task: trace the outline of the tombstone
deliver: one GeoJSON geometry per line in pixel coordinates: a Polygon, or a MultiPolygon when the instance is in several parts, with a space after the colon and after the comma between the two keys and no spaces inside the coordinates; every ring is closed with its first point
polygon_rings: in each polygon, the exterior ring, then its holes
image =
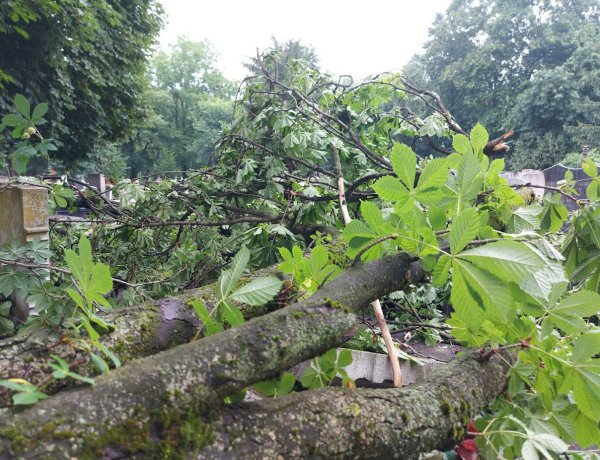
{"type": "Polygon", "coordinates": [[[505,178],[510,186],[517,185],[524,185],[526,182],[515,173],[510,171],[504,171],[499,174],[504,178],[505,178]]]}
{"type": "Polygon", "coordinates": [[[0,247],[15,240],[22,243],[30,242],[37,237],[43,240],[48,240],[49,236],[48,205],[48,196],[46,188],[30,185],[18,185],[7,187],[8,179],[0,177],[0,247]]]}
{"type": "MultiPolygon", "coordinates": [[[[571,171],[575,185],[575,189],[577,193],[576,198],[583,199],[587,198],[586,194],[586,190],[591,181],[590,177],[584,172],[582,168],[570,168],[560,165],[553,165],[543,171],[546,181],[546,186],[556,187],[560,186],[560,182],[564,180],[565,174],[567,171],[571,171]]],[[[570,212],[579,208],[576,203],[563,197],[563,202],[570,212]]],[[[598,171],[600,172],[600,167],[597,166],[598,171]]]]}
{"type": "Polygon", "coordinates": [[[110,201],[112,198],[112,191],[106,189],[106,179],[104,175],[100,173],[92,173],[88,175],[88,181],[89,185],[98,191],[105,199],[110,201]]]}
{"type": "MultiPolygon", "coordinates": [[[[43,240],[49,240],[48,197],[46,188],[30,185],[8,185],[8,178],[0,177],[0,248],[14,241],[23,245],[37,237],[43,240]]],[[[28,314],[27,309],[28,305],[21,300],[25,315],[19,320],[26,321],[28,314]]],[[[13,303],[17,294],[13,291],[13,303]]]]}
{"type": "MultiPolygon", "coordinates": [[[[546,182],[545,177],[543,172],[539,170],[529,169],[524,169],[517,173],[517,178],[518,177],[528,184],[541,186],[545,186],[546,182]]],[[[537,197],[542,198],[546,192],[543,188],[531,187],[537,197]]]]}

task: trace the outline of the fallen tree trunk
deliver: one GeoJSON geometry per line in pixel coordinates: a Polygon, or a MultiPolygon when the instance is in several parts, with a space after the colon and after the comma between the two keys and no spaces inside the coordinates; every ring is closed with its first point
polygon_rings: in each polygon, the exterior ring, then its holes
{"type": "MultiPolygon", "coordinates": [[[[355,314],[372,300],[422,279],[424,271],[408,254],[399,254],[352,268],[324,286],[311,298],[249,321],[240,326],[216,335],[139,360],[98,378],[96,387],[61,393],[30,410],[0,419],[0,451],[13,455],[24,443],[32,455],[40,454],[50,444],[56,456],[72,455],[114,433],[123,433],[132,424],[144,423],[168,429],[193,413],[196,419],[221,403],[224,397],[253,383],[270,378],[300,362],[318,355],[342,343],[352,334],[356,321],[355,314]]],[[[190,429],[185,423],[175,430],[180,434],[190,429]]]]}
{"type": "MultiPolygon", "coordinates": [[[[68,458],[72,456],[80,459],[161,458],[246,459],[392,458],[412,459],[433,449],[448,449],[463,436],[467,422],[504,391],[507,383],[506,374],[513,357],[508,355],[482,359],[472,352],[435,371],[422,382],[400,389],[354,389],[330,388],[293,394],[279,398],[228,406],[203,414],[192,411],[165,414],[161,419],[147,419],[132,411],[131,419],[125,424],[113,427],[108,431],[87,437],[83,443],[70,431],[54,431],[54,425],[49,422],[45,430],[39,430],[32,450],[28,450],[32,441],[24,432],[15,432],[11,451],[0,453],[0,459],[8,459],[20,454],[24,458],[68,458]],[[71,449],[64,449],[61,443],[70,443],[71,449]]],[[[4,427],[0,432],[2,436],[10,432],[4,427]]]]}
{"type": "Polygon", "coordinates": [[[221,418],[210,427],[215,430],[211,443],[198,450],[198,457],[207,459],[358,458],[393,458],[406,459],[417,458],[418,454],[436,449],[451,448],[464,433],[468,421],[505,390],[507,382],[506,374],[512,359],[510,355],[483,360],[474,352],[437,369],[423,381],[402,389],[350,389],[334,388],[293,394],[289,396],[224,408],[221,418]]]}
{"type": "MultiPolygon", "coordinates": [[[[101,336],[100,341],[119,358],[122,364],[143,357],[152,355],[177,345],[188,342],[196,335],[201,324],[189,303],[194,300],[201,300],[210,310],[216,302],[213,284],[136,306],[119,308],[101,315],[106,322],[114,326],[112,331],[101,336]]],[[[47,394],[54,394],[71,384],[70,379],[55,380],[51,375],[54,370],[47,365],[52,362],[51,354],[61,357],[69,363],[72,371],[85,376],[95,376],[98,372],[91,362],[89,353],[80,347],[76,347],[61,328],[46,328],[19,335],[0,341],[0,379],[17,378],[23,379],[38,387],[47,394]]],[[[10,391],[0,386],[0,408],[11,405],[10,391]]],[[[260,276],[281,274],[272,268],[260,270],[245,278],[250,279],[260,276]]],[[[247,316],[256,316],[269,310],[254,308],[247,316]]]]}

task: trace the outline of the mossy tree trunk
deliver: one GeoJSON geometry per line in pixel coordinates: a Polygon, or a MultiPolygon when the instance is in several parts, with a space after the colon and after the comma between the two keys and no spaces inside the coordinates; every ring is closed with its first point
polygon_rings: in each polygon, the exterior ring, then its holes
{"type": "MultiPolygon", "coordinates": [[[[210,310],[215,304],[214,284],[210,285],[132,307],[119,308],[101,315],[105,321],[115,327],[110,332],[102,335],[100,340],[106,346],[125,364],[132,360],[152,355],[177,345],[188,342],[196,335],[201,324],[189,303],[194,300],[201,300],[210,310]]],[[[57,328],[36,330],[0,341],[0,379],[15,378],[23,379],[39,387],[47,394],[53,394],[65,388],[72,383],[69,379],[55,380],[51,375],[54,370],[47,365],[52,361],[51,354],[58,355],[70,364],[71,370],[85,376],[93,376],[98,372],[91,362],[89,354],[70,340],[67,332],[57,328]]],[[[0,386],[0,408],[11,405],[10,391],[0,386]]],[[[280,273],[276,269],[268,268],[253,273],[249,278],[280,273]]],[[[251,316],[256,316],[270,309],[255,309],[244,312],[251,316]]]]}
{"type": "Polygon", "coordinates": [[[213,442],[198,447],[199,458],[237,459],[346,458],[391,458],[406,459],[417,458],[419,453],[451,448],[463,435],[468,421],[504,391],[507,383],[506,375],[512,356],[495,356],[490,360],[482,360],[476,352],[450,362],[435,371],[423,381],[401,389],[353,389],[334,388],[292,394],[284,397],[226,407],[217,421],[211,425],[212,434],[204,438],[213,442]]]}
{"type": "Polygon", "coordinates": [[[356,312],[368,305],[370,301],[422,279],[423,272],[418,262],[413,262],[410,256],[402,253],[352,268],[324,286],[311,298],[249,321],[239,327],[138,360],[97,379],[96,387],[61,393],[22,413],[0,418],[0,450],[9,458],[26,444],[26,456],[41,455],[49,445],[56,457],[78,455],[111,446],[115,449],[136,450],[148,447],[142,444],[128,445],[130,439],[114,439],[136,427],[145,433],[149,430],[166,440],[162,445],[169,446],[169,436],[183,435],[189,431],[201,432],[195,424],[192,431],[190,419],[196,423],[200,417],[213,417],[225,396],[256,382],[273,377],[296,364],[343,343],[352,334],[356,321],[356,312]]]}

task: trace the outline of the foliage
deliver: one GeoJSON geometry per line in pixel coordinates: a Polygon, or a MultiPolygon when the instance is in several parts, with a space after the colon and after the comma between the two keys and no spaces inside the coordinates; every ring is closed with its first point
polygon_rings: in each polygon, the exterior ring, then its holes
{"type": "MultiPolygon", "coordinates": [[[[50,105],[48,134],[61,144],[55,158],[68,163],[83,158],[98,144],[104,141],[115,141],[128,133],[144,119],[146,111],[141,99],[146,84],[145,67],[148,53],[162,24],[160,4],[153,0],[94,0],[83,3],[77,0],[43,0],[32,2],[24,0],[0,3],[0,34],[3,52],[0,57],[0,83],[3,87],[0,97],[0,112],[8,111],[14,96],[21,93],[36,102],[47,101],[50,105]]],[[[11,140],[4,140],[3,151],[11,140]]]]}
{"type": "Polygon", "coordinates": [[[357,331],[349,341],[344,344],[345,348],[371,352],[384,353],[386,352],[385,344],[382,344],[382,338],[374,331],[361,324],[357,331]]]}
{"type": "Polygon", "coordinates": [[[0,385],[16,392],[12,395],[13,404],[18,405],[31,405],[36,403],[41,400],[48,398],[47,395],[39,391],[37,387],[22,379],[10,379],[6,380],[0,380],[0,385]]]}
{"type": "Polygon", "coordinates": [[[252,388],[254,389],[264,396],[269,397],[275,397],[288,394],[292,391],[296,382],[295,376],[291,373],[287,372],[282,374],[279,378],[267,380],[253,385],[252,388]]]}
{"type": "Polygon", "coordinates": [[[225,321],[231,326],[236,326],[244,323],[244,317],[236,303],[241,303],[253,306],[263,305],[270,301],[281,289],[282,281],[273,276],[256,278],[243,285],[236,287],[248,265],[250,258],[249,250],[244,245],[233,259],[230,268],[222,272],[216,284],[216,291],[217,303],[210,314],[202,302],[195,300],[192,305],[205,326],[209,335],[223,330],[223,325],[225,321]]]}
{"type": "Polygon", "coordinates": [[[284,261],[280,264],[279,269],[284,273],[292,275],[292,280],[296,288],[300,290],[301,294],[301,298],[311,296],[322,285],[327,281],[331,281],[341,271],[339,267],[330,263],[330,257],[326,248],[321,245],[317,245],[311,252],[309,257],[304,256],[301,249],[297,246],[293,246],[291,252],[286,248],[279,248],[280,254],[284,261]]]}
{"type": "Polygon", "coordinates": [[[294,61],[300,61],[304,64],[314,69],[319,69],[318,63],[319,59],[315,49],[309,46],[303,45],[300,40],[291,39],[283,43],[272,37],[272,41],[269,53],[273,59],[265,60],[258,56],[253,58],[250,62],[244,65],[250,71],[251,75],[261,74],[261,67],[267,67],[269,74],[274,76],[277,80],[284,81],[288,80],[294,76],[290,74],[289,70],[294,61]]]}
{"type": "MultiPolygon", "coordinates": [[[[18,174],[25,174],[27,166],[30,160],[36,158],[44,165],[48,165],[48,152],[58,150],[52,139],[44,139],[37,127],[48,122],[43,118],[48,109],[48,103],[41,103],[32,108],[29,101],[21,93],[14,96],[12,112],[3,116],[0,125],[0,134],[7,128],[11,128],[11,137],[14,143],[10,146],[12,151],[5,152],[10,163],[6,165],[9,173],[11,169],[18,174]]],[[[34,172],[41,175],[46,171],[44,166],[40,171],[39,166],[34,172]]]]}
{"type": "Polygon", "coordinates": [[[232,103],[231,99],[236,90],[235,84],[224,77],[215,67],[217,55],[207,41],[195,42],[179,36],[177,43],[171,46],[170,52],[160,51],[151,61],[151,88],[145,95],[147,102],[152,109],[152,113],[145,125],[139,128],[121,147],[123,154],[128,158],[131,177],[153,173],[162,173],[168,171],[184,171],[197,168],[209,164],[214,147],[218,139],[221,129],[231,121],[232,103]]]}
{"type": "MultiPolygon", "coordinates": [[[[279,254],[284,258],[282,266],[307,293],[334,274],[333,259],[320,244],[306,257],[301,242],[317,231],[335,233],[343,227],[339,221],[338,171],[334,169],[333,156],[339,155],[352,221],[341,232],[350,259],[357,263],[404,250],[421,263],[439,292],[449,289],[452,312],[448,324],[454,337],[467,346],[481,348],[483,357],[512,351],[518,356],[510,374],[509,398],[496,401],[493,411],[480,417],[478,443],[492,457],[512,458],[565,448],[555,438],[586,445],[599,438],[600,388],[598,381],[598,327],[595,319],[600,309],[599,177],[591,160],[582,165],[590,178],[586,202],[569,218],[562,197],[572,192],[573,182],[568,176],[561,194],[548,193],[542,201],[528,204],[500,174],[504,167],[503,159],[490,160],[482,151],[490,136],[480,123],[469,132],[462,130],[433,94],[422,90],[401,75],[389,74],[356,85],[334,80],[299,61],[288,62],[284,81],[271,74],[269,64],[277,56],[267,55],[256,76],[245,83],[232,124],[218,144],[216,165],[182,179],[148,183],[125,181],[115,186],[119,206],[88,198],[100,221],[85,227],[70,225],[52,242],[55,262],[68,253],[72,272],[88,274],[75,277],[79,290],[88,292],[94,284],[94,269],[87,243],[80,242],[79,255],[69,251],[85,230],[98,260],[108,265],[113,276],[134,286],[120,293],[123,303],[132,302],[139,292],[155,295],[189,286],[197,271],[232,262],[218,279],[217,305],[212,314],[200,303],[193,304],[211,334],[221,330],[225,322],[234,327],[243,320],[235,301],[263,302],[271,297],[258,294],[268,287],[254,281],[237,287],[245,268],[273,261],[279,254]],[[447,136],[453,151],[445,157],[420,159],[408,144],[419,138],[429,139],[435,125],[441,137],[447,136]],[[417,98],[431,110],[417,116],[409,102],[417,98]],[[566,234],[561,231],[568,218],[570,226],[566,234]],[[502,415],[510,412],[517,422],[502,415]]],[[[302,380],[305,386],[325,386],[347,364],[347,356],[331,350],[313,363],[302,380]]],[[[280,395],[291,386],[289,376],[265,384],[262,390],[280,395]]],[[[98,289],[88,297],[81,295],[80,310],[90,314],[98,289]]],[[[80,322],[95,341],[94,328],[85,328],[86,314],[80,322]]],[[[13,278],[26,279],[15,271],[13,278]]]]}
{"type": "Polygon", "coordinates": [[[109,267],[103,263],[93,262],[91,246],[89,240],[84,236],[80,237],[79,246],[79,254],[72,250],[65,250],[65,257],[72,276],[75,282],[74,288],[68,288],[66,291],[83,315],[80,317],[85,328],[89,331],[93,331],[92,322],[105,329],[109,326],[95,314],[98,307],[111,308],[110,304],[104,296],[110,292],[113,287],[109,267]]]}
{"type": "Polygon", "coordinates": [[[310,389],[322,388],[329,385],[338,375],[341,375],[343,385],[353,387],[353,382],[344,369],[352,363],[352,355],[350,350],[344,349],[331,349],[323,355],[312,360],[310,367],[305,370],[301,378],[301,382],[304,387],[310,389]]]}
{"type": "Polygon", "coordinates": [[[57,379],[70,378],[92,385],[94,385],[94,380],[88,377],[82,376],[70,370],[70,366],[64,359],[60,357],[55,355],[51,355],[55,362],[48,365],[54,370],[52,376],[57,379]]]}
{"type": "MultiPolygon", "coordinates": [[[[572,168],[580,168],[582,164],[582,154],[578,152],[570,152],[559,162],[564,166],[572,168]]],[[[588,158],[590,158],[596,163],[600,163],[600,149],[591,149],[588,153],[588,158]]]]}
{"type": "Polygon", "coordinates": [[[548,167],[582,144],[596,142],[598,121],[593,107],[598,102],[597,84],[600,62],[596,44],[600,35],[600,14],[595,1],[589,0],[575,2],[565,1],[548,2],[541,0],[526,2],[519,0],[454,1],[444,14],[435,20],[423,55],[415,57],[406,69],[414,81],[437,91],[454,117],[467,125],[472,125],[479,121],[495,131],[514,129],[516,133],[515,154],[511,161],[511,169],[548,167]],[[555,146],[552,155],[546,152],[548,145],[555,146]]]}

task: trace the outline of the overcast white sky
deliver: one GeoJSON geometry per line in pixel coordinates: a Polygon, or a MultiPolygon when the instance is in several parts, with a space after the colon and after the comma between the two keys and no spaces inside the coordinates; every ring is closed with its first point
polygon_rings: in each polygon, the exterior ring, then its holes
{"type": "Polygon", "coordinates": [[[291,39],[300,39],[302,43],[315,47],[322,68],[337,75],[349,74],[358,79],[383,71],[398,70],[419,50],[426,39],[428,30],[437,13],[443,12],[452,0],[383,0],[375,1],[305,0],[294,2],[282,0],[214,0],[210,1],[188,0],[161,0],[167,15],[167,24],[160,37],[161,48],[167,50],[170,43],[174,43],[180,34],[192,40],[208,39],[220,56],[218,66],[229,79],[241,80],[247,73],[241,64],[256,54],[257,47],[262,50],[270,46],[272,35],[282,42],[291,39]]]}

